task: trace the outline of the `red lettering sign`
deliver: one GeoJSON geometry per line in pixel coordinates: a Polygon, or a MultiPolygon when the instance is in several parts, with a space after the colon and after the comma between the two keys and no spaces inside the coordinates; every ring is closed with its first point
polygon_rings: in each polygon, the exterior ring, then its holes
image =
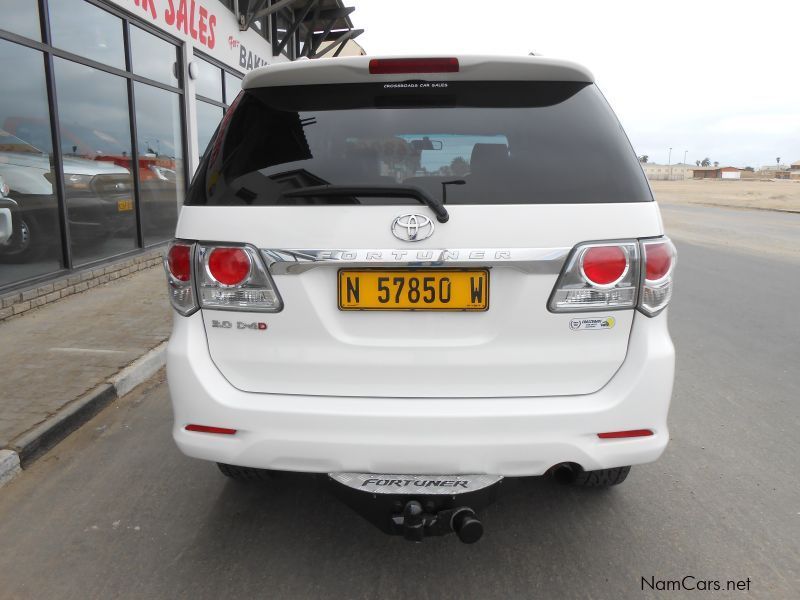
{"type": "Polygon", "coordinates": [[[141,6],[142,9],[146,11],[149,9],[152,19],[155,20],[156,18],[156,11],[154,3],[154,0],[134,0],[135,6],[141,6]]]}
{"type": "MultiPolygon", "coordinates": [[[[217,21],[216,15],[196,0],[159,0],[167,5],[163,12],[163,20],[165,24],[187,35],[210,49],[215,48],[215,28],[217,21]]],[[[155,4],[157,0],[134,0],[134,4],[149,14],[153,20],[158,20],[158,12],[155,4]]]]}

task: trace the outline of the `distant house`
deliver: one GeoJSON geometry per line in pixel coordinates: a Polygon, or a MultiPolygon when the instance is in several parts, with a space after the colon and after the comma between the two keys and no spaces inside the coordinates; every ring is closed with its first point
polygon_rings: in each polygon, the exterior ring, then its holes
{"type": "Polygon", "coordinates": [[[693,165],[678,163],[670,165],[666,165],[654,163],[642,163],[642,167],[646,175],[649,180],[677,180],[692,179],[692,173],[693,165]]]}
{"type": "Polygon", "coordinates": [[[790,171],[796,171],[800,172],[800,160],[793,162],[790,166],[790,171]]]}
{"type": "Polygon", "coordinates": [[[791,167],[785,164],[775,164],[773,165],[766,165],[761,167],[758,172],[759,176],[763,178],[780,179],[791,179],[790,171],[791,167]]]}
{"type": "Polygon", "coordinates": [[[730,166],[724,167],[694,167],[692,170],[694,179],[714,179],[737,180],[741,178],[742,169],[730,166]]]}

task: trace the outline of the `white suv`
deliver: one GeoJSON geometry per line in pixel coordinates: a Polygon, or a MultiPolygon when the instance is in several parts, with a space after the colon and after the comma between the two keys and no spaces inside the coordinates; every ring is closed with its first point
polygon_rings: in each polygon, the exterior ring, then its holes
{"type": "Polygon", "coordinates": [[[657,460],[668,442],[667,415],[673,381],[674,353],[666,318],[676,256],[640,165],[620,125],[585,68],[569,62],[538,57],[379,58],[355,57],[274,65],[251,72],[212,141],[188,193],[165,264],[176,319],[168,351],[168,376],[175,416],[174,439],[186,455],[217,462],[225,475],[241,479],[259,479],[267,470],[323,473],[355,504],[386,499],[387,515],[377,520],[384,529],[413,539],[454,530],[467,542],[481,536],[475,511],[503,477],[554,474],[557,479],[593,486],[621,483],[632,465],[657,460]]]}

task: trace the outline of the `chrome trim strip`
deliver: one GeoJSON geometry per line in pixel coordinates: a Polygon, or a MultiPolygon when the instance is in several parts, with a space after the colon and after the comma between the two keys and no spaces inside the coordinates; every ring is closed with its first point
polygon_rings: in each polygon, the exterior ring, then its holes
{"type": "Polygon", "coordinates": [[[571,247],[553,248],[475,248],[439,249],[260,249],[270,273],[277,275],[302,273],[310,269],[325,265],[339,267],[358,268],[382,266],[393,267],[483,267],[506,266],[528,273],[547,274],[559,274],[571,247]]]}

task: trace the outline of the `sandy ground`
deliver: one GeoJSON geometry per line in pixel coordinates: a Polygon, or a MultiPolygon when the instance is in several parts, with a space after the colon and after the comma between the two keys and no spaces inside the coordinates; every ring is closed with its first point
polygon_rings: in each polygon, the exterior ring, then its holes
{"type": "Polygon", "coordinates": [[[784,181],[759,181],[747,180],[733,181],[711,180],[688,180],[684,181],[650,181],[657,201],[663,204],[687,204],[780,210],[800,213],[800,180],[784,181]]]}

